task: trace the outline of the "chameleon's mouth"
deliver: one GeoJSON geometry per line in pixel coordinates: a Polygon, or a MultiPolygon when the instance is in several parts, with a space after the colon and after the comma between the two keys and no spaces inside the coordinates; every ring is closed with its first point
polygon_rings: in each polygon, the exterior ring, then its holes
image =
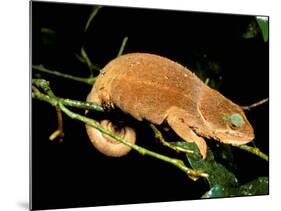
{"type": "Polygon", "coordinates": [[[254,133],[252,133],[246,134],[241,132],[235,131],[221,131],[217,130],[215,133],[215,136],[218,141],[228,144],[236,145],[240,145],[245,144],[250,142],[255,138],[254,133]]]}

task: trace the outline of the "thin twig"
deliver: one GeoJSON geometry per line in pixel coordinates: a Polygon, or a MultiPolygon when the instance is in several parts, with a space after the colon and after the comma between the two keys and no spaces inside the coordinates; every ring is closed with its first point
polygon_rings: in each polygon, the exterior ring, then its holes
{"type": "MultiPolygon", "coordinates": [[[[39,89],[34,86],[35,85],[36,85],[42,89],[47,93],[46,98],[47,99],[41,99],[48,102],[52,104],[52,105],[56,105],[57,104],[55,102],[58,98],[56,97],[52,91],[49,86],[49,84],[46,80],[42,79],[32,79],[32,83],[33,83],[32,87],[33,93],[33,97],[37,95],[38,96],[40,97],[41,95],[41,91],[40,93],[39,89]],[[53,100],[50,99],[53,98],[53,100]]],[[[53,141],[55,139],[59,137],[59,139],[61,142],[64,135],[63,130],[63,126],[62,113],[59,107],[57,106],[56,106],[56,110],[58,123],[58,128],[49,136],[49,140],[53,141]]]]}
{"type": "Polygon", "coordinates": [[[94,76],[93,75],[92,63],[86,52],[84,48],[82,46],[81,50],[81,54],[87,65],[89,69],[90,73],[90,77],[94,76]]]}
{"type": "Polygon", "coordinates": [[[209,83],[210,79],[208,78],[206,78],[205,83],[207,86],[209,83]]]}
{"type": "Polygon", "coordinates": [[[83,58],[81,59],[84,60],[87,65],[90,72],[90,77],[93,77],[93,70],[100,71],[100,68],[96,65],[93,64],[86,52],[84,48],[82,46],[81,50],[81,54],[83,58]]]}
{"type": "Polygon", "coordinates": [[[53,141],[54,140],[58,138],[60,142],[63,141],[64,134],[63,129],[63,124],[62,113],[59,107],[60,106],[56,106],[57,119],[58,123],[58,128],[49,136],[49,140],[53,141]]]}
{"type": "Polygon", "coordinates": [[[269,160],[268,154],[267,156],[265,153],[261,152],[259,148],[255,147],[253,147],[246,145],[232,145],[234,146],[241,149],[251,153],[267,161],[269,160]]]}
{"type": "Polygon", "coordinates": [[[46,68],[41,65],[32,65],[32,69],[38,71],[46,73],[64,78],[76,81],[81,82],[88,84],[93,85],[96,79],[96,77],[89,77],[87,78],[75,76],[67,74],[62,73],[58,71],[52,70],[46,68]]]}
{"type": "Polygon", "coordinates": [[[40,92],[39,89],[38,89],[34,86],[32,86],[32,98],[47,102],[51,104],[53,106],[57,106],[57,98],[53,98],[47,95],[40,92]]]}
{"type": "Polygon", "coordinates": [[[84,64],[88,64],[87,63],[83,57],[79,54],[78,53],[74,53],[75,57],[82,63],[84,64]]]}
{"type": "Polygon", "coordinates": [[[150,126],[152,129],[154,133],[156,139],[157,138],[160,142],[160,143],[167,147],[168,147],[176,151],[177,152],[182,152],[191,154],[194,153],[192,150],[188,150],[174,145],[170,143],[165,140],[162,134],[157,128],[155,125],[151,124],[150,125],[150,126]]]}
{"type": "Polygon", "coordinates": [[[33,90],[32,94],[34,95],[34,93],[40,93],[39,89],[33,85],[32,86],[32,92],[33,90]]]}
{"type": "MultiPolygon", "coordinates": [[[[52,91],[49,86],[49,82],[44,79],[32,79],[32,84],[36,85],[36,86],[41,88],[46,93],[51,97],[55,98],[55,96],[53,92],[52,91]]],[[[38,89],[35,91],[39,91],[38,89]]],[[[35,88],[34,86],[33,89],[35,88]]]]}
{"type": "Polygon", "coordinates": [[[93,7],[93,9],[88,19],[84,29],[85,33],[87,31],[91,23],[97,14],[98,12],[102,7],[103,6],[97,6],[93,7]]]}
{"type": "Polygon", "coordinates": [[[87,65],[90,71],[96,70],[96,71],[100,72],[101,68],[96,64],[94,64],[91,62],[89,66],[89,64],[83,56],[76,53],[74,54],[77,59],[82,63],[87,65]]]}
{"type": "Polygon", "coordinates": [[[117,57],[122,55],[125,47],[128,40],[128,36],[124,37],[124,38],[121,45],[117,55],[117,57]]]}
{"type": "Polygon", "coordinates": [[[269,98],[265,98],[265,99],[259,101],[248,106],[239,106],[244,110],[250,110],[252,108],[256,107],[265,103],[269,101],[269,98]]]}

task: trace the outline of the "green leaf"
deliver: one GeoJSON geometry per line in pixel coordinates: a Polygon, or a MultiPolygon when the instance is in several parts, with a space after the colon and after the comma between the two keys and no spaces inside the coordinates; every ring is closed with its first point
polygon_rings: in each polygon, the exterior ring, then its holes
{"type": "Polygon", "coordinates": [[[225,188],[220,185],[216,185],[214,186],[201,197],[202,198],[211,198],[224,197],[228,195],[228,194],[225,189],[225,188]]]}
{"type": "Polygon", "coordinates": [[[216,185],[212,187],[210,187],[212,188],[200,197],[203,198],[217,198],[228,197],[237,196],[241,196],[243,195],[240,191],[239,187],[234,188],[232,187],[224,187],[220,185],[216,185]]]}
{"type": "Polygon", "coordinates": [[[264,42],[267,42],[268,40],[269,29],[268,24],[268,17],[261,16],[257,16],[256,19],[260,29],[262,33],[264,42]]]}
{"type": "Polygon", "coordinates": [[[185,149],[191,150],[195,153],[191,154],[186,154],[188,160],[190,164],[193,169],[201,171],[206,173],[210,176],[207,179],[210,186],[211,187],[218,185],[222,186],[223,187],[235,187],[239,184],[238,183],[237,179],[234,174],[227,169],[221,164],[215,161],[214,156],[211,150],[209,149],[208,148],[207,156],[205,160],[202,159],[199,151],[196,145],[196,144],[189,142],[174,142],[173,144],[179,147],[181,147],[185,149]]]}
{"type": "Polygon", "coordinates": [[[194,152],[186,154],[188,160],[190,164],[193,169],[201,171],[208,174],[209,176],[207,179],[210,187],[209,191],[202,195],[202,198],[214,198],[221,197],[240,196],[257,195],[261,195],[268,194],[268,177],[260,177],[250,182],[240,186],[237,179],[234,174],[221,164],[215,160],[213,152],[208,148],[207,156],[205,160],[202,159],[200,153],[196,144],[191,142],[172,142],[170,143],[176,146],[194,152]]]}
{"type": "Polygon", "coordinates": [[[260,177],[240,187],[240,191],[241,195],[264,195],[269,193],[269,184],[268,177],[260,177]]]}
{"type": "Polygon", "coordinates": [[[250,182],[239,187],[234,188],[232,187],[225,187],[218,185],[213,186],[210,190],[203,194],[201,198],[215,198],[222,197],[239,196],[243,196],[260,195],[264,195],[269,193],[268,188],[268,177],[260,177],[250,182]]]}

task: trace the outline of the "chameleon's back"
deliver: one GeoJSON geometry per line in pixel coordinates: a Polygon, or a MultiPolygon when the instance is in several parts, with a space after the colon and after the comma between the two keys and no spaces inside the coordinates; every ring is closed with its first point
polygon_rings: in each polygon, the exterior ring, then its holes
{"type": "Polygon", "coordinates": [[[103,75],[97,80],[96,89],[99,93],[100,88],[104,87],[101,91],[107,90],[110,96],[110,101],[124,111],[130,114],[139,120],[144,118],[154,123],[161,124],[166,116],[166,112],[170,107],[175,106],[180,107],[186,110],[195,108],[200,92],[204,85],[193,73],[179,64],[168,59],[156,55],[140,53],[132,53],[116,58],[103,68],[103,75]]]}

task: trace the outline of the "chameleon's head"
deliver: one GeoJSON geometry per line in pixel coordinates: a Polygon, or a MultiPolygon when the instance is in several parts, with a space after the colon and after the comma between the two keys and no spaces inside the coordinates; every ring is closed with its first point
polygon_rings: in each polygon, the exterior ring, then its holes
{"type": "Polygon", "coordinates": [[[248,143],[254,139],[254,131],[251,125],[247,119],[241,107],[224,97],[216,91],[212,91],[208,96],[204,96],[199,106],[199,109],[202,116],[207,125],[210,129],[211,133],[210,136],[215,139],[227,144],[239,145],[248,143]]]}

